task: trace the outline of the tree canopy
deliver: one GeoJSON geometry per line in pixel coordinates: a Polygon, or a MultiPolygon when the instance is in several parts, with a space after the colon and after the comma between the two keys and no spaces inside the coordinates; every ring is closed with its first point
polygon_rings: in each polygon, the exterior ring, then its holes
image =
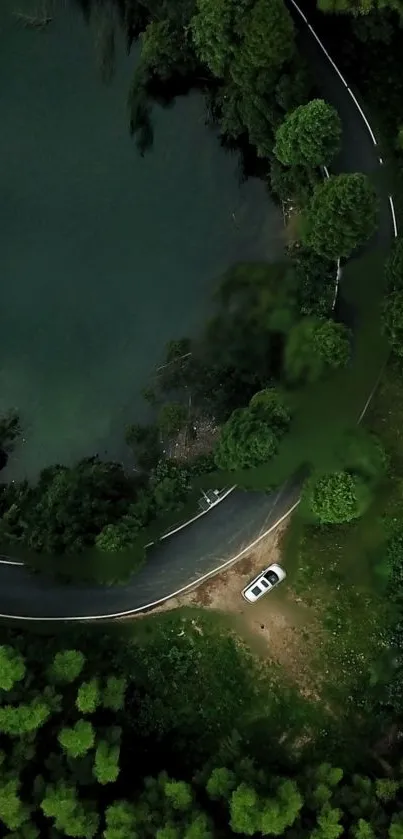
{"type": "Polygon", "coordinates": [[[385,264],[385,274],[387,289],[388,292],[403,291],[403,236],[399,236],[394,239],[390,254],[385,264]]]}
{"type": "Polygon", "coordinates": [[[383,329],[394,352],[399,357],[403,357],[403,290],[401,291],[392,291],[386,298],[383,307],[382,319],[383,321],[383,329]]]}
{"type": "Polygon", "coordinates": [[[16,682],[20,681],[24,678],[25,672],[25,663],[23,657],[14,649],[7,645],[2,645],[0,648],[0,688],[5,691],[11,690],[16,682]]]}
{"type": "Polygon", "coordinates": [[[340,147],[342,130],[341,121],[335,109],[321,99],[314,99],[305,105],[301,105],[286,116],[283,122],[276,131],[276,143],[274,147],[274,153],[282,163],[289,166],[302,165],[314,167],[318,166],[329,165],[338,152],[340,147]]]}
{"type": "Polygon", "coordinates": [[[290,382],[297,383],[303,381],[311,382],[320,379],[326,371],[339,369],[345,367],[349,362],[351,350],[351,333],[343,324],[334,321],[316,317],[309,317],[303,319],[291,329],[286,343],[284,361],[286,375],[290,382]]]}
{"type": "Polygon", "coordinates": [[[361,478],[346,471],[341,471],[323,475],[313,474],[306,483],[304,489],[304,496],[310,511],[320,524],[339,524],[352,521],[362,515],[371,500],[371,495],[367,485],[361,478]]]}
{"type": "Polygon", "coordinates": [[[277,449],[278,443],[290,420],[290,415],[281,395],[275,389],[268,389],[260,392],[252,398],[248,407],[244,409],[236,409],[222,428],[219,442],[215,455],[216,463],[220,468],[234,470],[255,466],[271,458],[277,449]]]}
{"type": "Polygon", "coordinates": [[[349,257],[354,250],[365,242],[375,232],[377,221],[377,201],[375,191],[366,175],[358,173],[333,176],[315,187],[313,196],[304,216],[302,234],[304,243],[319,254],[327,258],[349,257]]]}
{"type": "Polygon", "coordinates": [[[402,0],[317,0],[318,7],[321,11],[329,13],[349,13],[355,16],[366,15],[378,10],[382,11],[389,9],[395,11],[401,16],[403,16],[403,5],[402,0]]]}

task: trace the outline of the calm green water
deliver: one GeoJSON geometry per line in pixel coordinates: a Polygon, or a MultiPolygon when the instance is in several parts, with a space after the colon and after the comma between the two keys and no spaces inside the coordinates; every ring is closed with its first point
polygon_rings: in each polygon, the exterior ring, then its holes
{"type": "Polygon", "coordinates": [[[44,31],[24,30],[9,13],[18,3],[1,0],[0,13],[0,243],[1,263],[0,352],[0,409],[16,406],[20,411],[26,439],[3,476],[33,475],[50,462],[67,462],[95,452],[124,458],[123,424],[141,418],[146,409],[140,393],[160,358],[168,339],[196,333],[208,312],[210,292],[219,275],[236,259],[275,259],[282,252],[282,220],[261,182],[253,179],[239,186],[237,157],[222,151],[213,132],[204,126],[204,100],[198,93],[179,99],[170,110],[154,109],[155,139],[153,151],[141,159],[127,129],[126,96],[135,60],[118,44],[116,74],[110,87],[101,83],[94,56],[94,35],[77,13],[58,5],[53,22],[44,31]]]}

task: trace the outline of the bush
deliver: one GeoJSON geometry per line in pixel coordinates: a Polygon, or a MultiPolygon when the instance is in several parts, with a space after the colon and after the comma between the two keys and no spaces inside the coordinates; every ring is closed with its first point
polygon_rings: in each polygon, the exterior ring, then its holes
{"type": "Polygon", "coordinates": [[[277,436],[264,419],[247,408],[239,408],[234,411],[229,419],[221,429],[221,434],[215,457],[215,461],[218,467],[222,469],[234,470],[247,468],[256,466],[268,460],[275,454],[278,444],[277,436]]]}
{"type": "Polygon", "coordinates": [[[346,523],[360,517],[368,506],[371,498],[368,487],[361,478],[345,471],[340,471],[329,474],[319,476],[315,474],[310,477],[304,487],[303,494],[309,509],[320,524],[336,524],[346,523]]]}
{"type": "Polygon", "coordinates": [[[311,250],[300,246],[289,246],[288,251],[292,266],[292,273],[295,279],[297,290],[297,297],[299,309],[302,315],[325,317],[329,315],[331,311],[335,293],[337,269],[336,262],[320,256],[311,250]]]}
{"type": "Polygon", "coordinates": [[[308,167],[296,166],[286,167],[282,164],[277,159],[273,159],[270,164],[269,181],[271,191],[283,202],[292,201],[300,208],[304,206],[308,203],[312,196],[315,186],[321,182],[320,171],[308,167]]]}
{"type": "Polygon", "coordinates": [[[215,456],[215,462],[222,469],[234,470],[256,466],[272,457],[277,449],[279,439],[286,429],[290,420],[290,414],[279,392],[272,387],[258,392],[251,399],[248,408],[236,409],[221,430],[221,434],[215,456]]]}
{"type": "Polygon", "coordinates": [[[327,371],[342,368],[348,364],[350,357],[350,331],[342,324],[322,318],[305,318],[293,327],[289,334],[285,350],[284,363],[286,375],[289,381],[293,383],[305,382],[313,382],[321,378],[327,371]]]}
{"type": "Polygon", "coordinates": [[[377,204],[376,193],[369,180],[365,175],[358,173],[333,176],[317,186],[308,208],[304,214],[302,236],[304,243],[320,255],[330,259],[341,257],[349,257],[356,248],[364,243],[375,232],[377,221],[377,204]]]}

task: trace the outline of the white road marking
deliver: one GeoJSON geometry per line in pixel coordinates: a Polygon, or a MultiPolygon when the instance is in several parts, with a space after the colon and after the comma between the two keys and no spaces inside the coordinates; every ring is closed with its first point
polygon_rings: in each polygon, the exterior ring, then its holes
{"type": "Polygon", "coordinates": [[[4,556],[6,555],[0,555],[0,564],[12,565],[17,566],[23,566],[24,564],[23,562],[9,559],[4,556]]]}
{"type": "Polygon", "coordinates": [[[340,281],[342,275],[342,271],[341,267],[340,258],[338,258],[337,263],[337,269],[336,280],[334,297],[332,305],[332,311],[334,310],[336,303],[338,294],[338,290],[340,281]]]}
{"type": "Polygon", "coordinates": [[[313,35],[331,64],[338,75],[344,86],[348,89],[348,85],[346,81],[335,63],[320,40],[317,34],[313,28],[309,23],[308,25],[309,29],[313,35]]]}
{"type": "Polygon", "coordinates": [[[396,217],[395,212],[393,197],[389,194],[389,201],[391,212],[393,225],[394,233],[394,234],[395,239],[398,235],[398,230],[396,217]]]}
{"type": "MultiPolygon", "coordinates": [[[[162,541],[181,530],[209,512],[213,508],[223,501],[226,497],[236,489],[236,485],[234,485],[224,493],[221,498],[218,499],[214,502],[205,510],[196,515],[192,518],[174,529],[169,531],[162,536],[160,538],[158,541],[162,541]]],[[[154,544],[153,541],[150,545],[154,544]]]]}
{"type": "Polygon", "coordinates": [[[20,615],[14,615],[0,614],[1,619],[21,620],[35,622],[45,621],[50,622],[93,621],[119,618],[147,611],[170,599],[182,594],[209,578],[220,572],[234,563],[246,553],[252,549],[264,538],[276,529],[296,508],[300,502],[299,498],[269,529],[265,531],[250,544],[236,555],[221,565],[196,580],[160,599],[149,603],[137,608],[120,612],[101,615],[89,616],[42,617],[32,617],[20,615]]]}
{"type": "MultiPolygon", "coordinates": [[[[98,616],[41,618],[0,614],[0,618],[35,621],[94,620],[123,617],[132,614],[145,611],[158,605],[163,602],[184,592],[197,584],[193,582],[166,597],[136,609],[114,614],[98,616]]],[[[295,1],[291,0],[292,4],[305,22],[352,98],[366,125],[375,146],[377,146],[377,141],[370,125],[359,103],[333,60],[304,14],[295,1]]],[[[236,561],[246,552],[254,547],[262,539],[276,528],[300,504],[300,498],[275,524],[235,557],[197,580],[198,584],[236,561]]],[[[160,541],[177,532],[207,513],[212,508],[208,508],[185,523],[161,537],[160,541]]],[[[383,367],[358,419],[358,424],[362,420],[377,388],[383,369],[383,367]]],[[[393,198],[390,194],[389,200],[395,239],[398,235],[398,230],[393,198]]],[[[336,301],[339,281],[341,276],[340,260],[338,260],[337,281],[333,309],[336,301]]],[[[0,563],[5,564],[21,566],[25,563],[0,558],[0,563]]],[[[210,506],[215,506],[219,503],[236,488],[235,484],[216,502],[210,506]]],[[[323,167],[326,177],[329,178],[329,172],[327,167],[323,167]]],[[[383,160],[379,156],[379,163],[383,165],[383,160]]],[[[148,547],[155,543],[151,542],[144,547],[148,547]]]]}
{"type": "Polygon", "coordinates": [[[377,141],[373,131],[361,107],[351,89],[348,87],[348,91],[350,95],[355,103],[364,121],[372,139],[374,145],[377,146],[377,141]]]}
{"type": "Polygon", "coordinates": [[[308,24],[308,21],[305,15],[301,9],[300,9],[295,1],[296,0],[291,0],[291,1],[305,22],[306,23],[308,24]]]}

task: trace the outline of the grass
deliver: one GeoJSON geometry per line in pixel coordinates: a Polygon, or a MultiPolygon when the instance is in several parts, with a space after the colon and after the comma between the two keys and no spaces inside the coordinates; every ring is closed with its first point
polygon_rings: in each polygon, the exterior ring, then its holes
{"type": "Polygon", "coordinates": [[[361,519],[349,525],[322,527],[314,526],[299,515],[294,517],[283,543],[284,556],[292,588],[314,612],[319,621],[322,630],[318,639],[313,663],[322,692],[323,699],[338,707],[366,707],[371,687],[377,680],[387,646],[387,632],[396,615],[386,595],[387,570],[384,560],[387,535],[384,519],[395,516],[401,506],[401,474],[403,463],[403,385],[401,371],[391,362],[386,368],[376,395],[366,418],[366,425],[379,435],[390,457],[390,471],[386,480],[380,487],[370,508],[361,519]]]}
{"type": "Polygon", "coordinates": [[[335,447],[344,431],[356,423],[382,369],[388,357],[388,347],[380,329],[380,308],[384,290],[383,271],[385,252],[369,253],[349,263],[345,270],[342,282],[343,299],[342,304],[349,322],[354,321],[354,349],[352,365],[321,382],[289,393],[293,414],[290,430],[280,445],[279,450],[273,460],[254,469],[229,473],[217,472],[199,481],[205,486],[223,486],[233,482],[247,489],[265,489],[279,484],[307,463],[318,468],[332,468],[335,447]]]}

